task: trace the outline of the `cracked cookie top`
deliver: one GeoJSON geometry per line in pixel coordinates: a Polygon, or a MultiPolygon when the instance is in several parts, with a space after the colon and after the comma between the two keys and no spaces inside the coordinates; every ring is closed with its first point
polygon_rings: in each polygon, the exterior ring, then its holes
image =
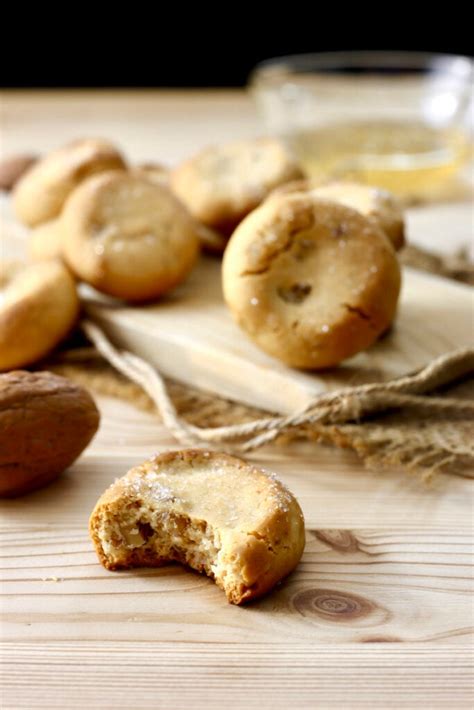
{"type": "Polygon", "coordinates": [[[277,194],[250,214],[239,226],[230,240],[223,261],[223,286],[225,299],[238,323],[262,349],[290,365],[307,369],[330,367],[368,347],[389,327],[395,314],[400,286],[400,270],[394,250],[387,237],[374,222],[357,211],[341,204],[319,199],[312,193],[277,194]]]}
{"type": "Polygon", "coordinates": [[[405,229],[402,206],[396,196],[386,190],[376,187],[348,181],[331,182],[324,185],[313,184],[310,180],[300,180],[285,184],[276,188],[269,197],[271,199],[276,195],[295,193],[311,193],[318,199],[333,201],[353,208],[372,220],[384,232],[391,242],[395,250],[399,250],[405,245],[405,229]]]}

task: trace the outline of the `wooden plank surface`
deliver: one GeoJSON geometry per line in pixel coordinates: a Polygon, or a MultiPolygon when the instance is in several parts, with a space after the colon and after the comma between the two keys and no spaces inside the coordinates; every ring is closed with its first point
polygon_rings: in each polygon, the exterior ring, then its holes
{"type": "Polygon", "coordinates": [[[4,708],[79,707],[118,708],[221,707],[305,708],[322,707],[414,707],[421,698],[427,707],[469,707],[473,699],[471,679],[472,645],[472,487],[466,479],[439,477],[429,488],[417,478],[396,471],[366,472],[351,454],[302,444],[285,450],[271,446],[252,459],[279,474],[300,499],[307,521],[307,548],[297,572],[270,596],[246,608],[233,608],[210,580],[176,566],[122,573],[106,572],[98,565],[87,534],[87,517],[98,495],[113,479],[150,454],[174,446],[174,442],[154,416],[137,411],[130,405],[103,397],[100,402],[103,418],[100,433],[86,454],[57,483],[30,496],[1,504],[3,551],[2,576],[4,708]]]}
{"type": "Polygon", "coordinates": [[[20,663],[9,660],[6,665],[10,685],[22,691],[16,695],[14,707],[29,709],[39,707],[64,708],[175,708],[256,709],[274,707],[309,710],[316,708],[386,709],[415,708],[417,699],[427,708],[455,708],[459,710],[472,708],[472,688],[468,669],[472,659],[471,650],[449,647],[430,649],[418,644],[406,648],[398,645],[362,647],[356,652],[348,645],[326,646],[309,652],[306,644],[273,647],[267,644],[228,643],[217,646],[201,643],[171,643],[149,642],[142,644],[127,641],[95,643],[92,642],[42,643],[43,661],[37,651],[37,643],[14,644],[8,648],[20,663]],[[25,684],[25,673],[34,682],[25,684]],[[226,689],[224,705],[222,687],[226,689]]]}
{"type": "MultiPolygon", "coordinates": [[[[262,708],[471,708],[474,702],[472,632],[473,481],[441,475],[428,487],[417,478],[396,470],[366,471],[353,454],[304,444],[284,448],[273,446],[258,452],[252,460],[279,474],[299,498],[307,521],[307,548],[298,571],[273,594],[247,608],[233,608],[211,581],[178,567],[109,574],[98,565],[87,534],[87,518],[99,494],[116,477],[151,454],[177,445],[158,420],[125,403],[101,397],[102,425],[97,437],[81,459],[53,485],[30,496],[0,504],[1,564],[2,708],[262,708]]],[[[120,140],[135,159],[183,157],[193,145],[258,132],[255,116],[245,96],[232,94],[79,94],[5,94],[1,108],[2,150],[45,149],[79,135],[98,133],[120,140]],[[181,129],[191,114],[196,118],[189,133],[181,129]]],[[[436,216],[432,222],[440,252],[468,243],[470,236],[461,228],[450,243],[436,216]]],[[[13,243],[21,253],[22,235],[13,243]]]]}

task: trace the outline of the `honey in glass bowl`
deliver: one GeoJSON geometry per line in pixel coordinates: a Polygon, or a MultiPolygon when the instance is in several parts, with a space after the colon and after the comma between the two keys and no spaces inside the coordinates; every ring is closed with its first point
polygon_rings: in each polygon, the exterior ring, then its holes
{"type": "Polygon", "coordinates": [[[350,179],[387,188],[404,197],[417,197],[438,190],[456,176],[472,155],[468,124],[469,114],[472,109],[472,62],[468,58],[414,53],[372,52],[308,54],[271,60],[257,67],[252,76],[251,86],[268,130],[285,138],[293,149],[310,177],[317,181],[336,179],[350,179]]]}

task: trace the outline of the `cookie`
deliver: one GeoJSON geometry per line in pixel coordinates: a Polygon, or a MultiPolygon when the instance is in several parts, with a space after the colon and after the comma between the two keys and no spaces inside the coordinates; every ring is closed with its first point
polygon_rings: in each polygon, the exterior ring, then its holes
{"type": "Polygon", "coordinates": [[[63,340],[72,328],[79,314],[79,303],[74,280],[63,264],[53,261],[13,268],[9,265],[0,266],[0,372],[21,367],[31,364],[48,354],[57,344],[63,340]]]}
{"type": "Polygon", "coordinates": [[[394,318],[400,287],[400,270],[394,250],[386,235],[370,220],[359,212],[341,204],[316,199],[311,193],[296,193],[273,197],[248,216],[235,231],[225,251],[223,263],[223,287],[225,299],[239,325],[263,350],[291,366],[308,369],[318,369],[331,367],[367,348],[388,328],[394,318]]]}
{"type": "Polygon", "coordinates": [[[63,241],[61,219],[57,218],[41,224],[31,230],[28,240],[28,255],[32,261],[39,261],[57,259],[62,259],[62,249],[63,241]]]}
{"type": "Polygon", "coordinates": [[[50,153],[35,163],[16,184],[13,194],[13,206],[18,219],[26,225],[32,227],[55,218],[59,215],[67,198],[74,188],[90,175],[112,169],[125,169],[124,159],[113,145],[102,139],[85,139],[76,141],[50,153]]]}
{"type": "Polygon", "coordinates": [[[303,514],[295,498],[278,479],[239,459],[224,454],[199,450],[186,450],[164,453],[131,470],[122,478],[117,480],[100,498],[90,518],[90,534],[101,562],[107,569],[114,570],[136,567],[157,567],[172,561],[180,562],[211,577],[225,593],[230,603],[241,604],[264,594],[294,569],[301,557],[305,542],[303,514]]]}
{"type": "Polygon", "coordinates": [[[280,142],[274,139],[264,138],[255,140],[240,141],[222,146],[207,148],[194,157],[180,165],[171,172],[171,187],[194,216],[202,223],[226,235],[231,234],[236,225],[252,210],[262,202],[276,186],[303,177],[301,169],[292,156],[280,142]]]}
{"type": "Polygon", "coordinates": [[[335,182],[317,186],[308,181],[294,181],[276,189],[273,194],[287,194],[297,192],[310,192],[317,198],[334,201],[357,210],[374,221],[385,233],[390,240],[396,251],[400,250],[405,245],[405,230],[402,206],[396,197],[387,190],[351,182],[335,182]]]}
{"type": "Polygon", "coordinates": [[[184,280],[196,261],[199,250],[199,241],[194,220],[169,190],[142,176],[125,172],[110,172],[88,178],[76,189],[65,204],[61,220],[64,236],[64,255],[67,263],[76,275],[102,292],[120,298],[132,301],[143,301],[158,297],[184,280]]]}

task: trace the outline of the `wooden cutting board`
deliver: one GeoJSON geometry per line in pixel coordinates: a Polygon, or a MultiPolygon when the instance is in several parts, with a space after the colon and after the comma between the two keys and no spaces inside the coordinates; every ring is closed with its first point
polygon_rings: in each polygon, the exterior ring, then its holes
{"type": "Polygon", "coordinates": [[[159,302],[148,306],[132,307],[88,305],[88,313],[101,324],[114,343],[144,357],[164,374],[179,380],[251,405],[282,413],[288,413],[308,403],[315,394],[346,385],[385,380],[402,375],[422,366],[433,358],[450,350],[473,343],[474,307],[474,289],[410,269],[404,269],[402,294],[397,321],[392,331],[367,351],[347,361],[340,367],[327,372],[307,373],[290,368],[259,350],[236,325],[222,298],[219,260],[203,256],[199,264],[185,284],[159,302]]]}

